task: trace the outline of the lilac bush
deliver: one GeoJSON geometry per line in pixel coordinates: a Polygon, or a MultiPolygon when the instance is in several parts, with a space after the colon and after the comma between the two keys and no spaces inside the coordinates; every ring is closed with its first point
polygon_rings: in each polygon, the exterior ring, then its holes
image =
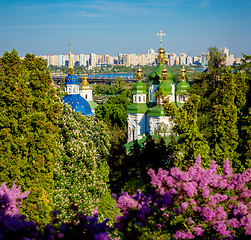
{"type": "Polygon", "coordinates": [[[159,169],[157,175],[151,168],[148,172],[151,178],[151,183],[155,189],[153,193],[146,196],[138,190],[134,196],[130,196],[126,193],[122,192],[121,196],[115,197],[117,204],[123,215],[117,217],[115,225],[125,238],[129,236],[136,239],[140,237],[146,239],[144,231],[149,231],[179,239],[247,239],[251,234],[251,204],[250,200],[251,194],[250,185],[251,169],[247,169],[243,174],[233,174],[232,169],[227,158],[225,161],[222,174],[217,173],[217,165],[213,159],[209,169],[202,168],[200,156],[198,156],[194,165],[184,172],[177,168],[173,168],[169,171],[159,169]]]}
{"type": "Polygon", "coordinates": [[[98,211],[94,209],[93,216],[87,216],[80,213],[76,214],[76,222],[60,223],[61,219],[57,219],[58,212],[56,211],[52,213],[54,218],[53,222],[47,224],[43,227],[39,225],[32,221],[27,220],[26,216],[19,214],[23,198],[24,199],[29,194],[29,190],[21,194],[21,188],[14,185],[10,190],[4,182],[0,188],[0,239],[36,239],[34,240],[43,239],[78,239],[109,240],[111,239],[108,233],[114,229],[107,225],[108,219],[102,222],[99,222],[98,211]]]}

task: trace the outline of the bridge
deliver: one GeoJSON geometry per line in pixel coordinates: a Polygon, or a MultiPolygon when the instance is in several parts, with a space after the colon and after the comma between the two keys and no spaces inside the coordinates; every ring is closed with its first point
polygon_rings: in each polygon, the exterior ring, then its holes
{"type": "MultiPolygon", "coordinates": [[[[112,83],[118,77],[107,77],[97,76],[91,75],[90,78],[87,74],[88,80],[88,81],[91,85],[92,83],[99,84],[107,84],[111,85],[112,83]]],[[[54,85],[60,85],[61,80],[67,76],[68,75],[52,75],[52,78],[54,85]]],[[[124,78],[122,79],[126,82],[136,82],[137,80],[136,78],[132,77],[133,78],[129,77],[131,78],[124,78]]],[[[82,83],[83,79],[83,75],[78,75],[78,79],[80,84],[82,83]]],[[[142,82],[146,82],[146,78],[143,78],[142,82]]]]}

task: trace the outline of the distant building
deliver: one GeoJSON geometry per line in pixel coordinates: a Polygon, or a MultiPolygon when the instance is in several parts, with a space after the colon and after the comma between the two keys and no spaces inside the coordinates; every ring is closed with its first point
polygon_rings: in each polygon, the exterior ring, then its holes
{"type": "Polygon", "coordinates": [[[180,59],[179,64],[182,65],[186,65],[186,59],[187,57],[185,53],[181,53],[180,55],[180,59]]]}
{"type": "Polygon", "coordinates": [[[172,123],[170,117],[165,115],[164,108],[160,99],[155,99],[154,95],[156,91],[162,88],[170,102],[176,105],[181,108],[188,97],[188,89],[190,88],[189,84],[185,81],[185,71],[184,67],[182,68],[180,81],[175,87],[175,83],[173,82],[174,76],[165,66],[165,52],[162,46],[162,39],[161,42],[161,46],[158,51],[158,64],[154,71],[149,75],[148,80],[148,98],[149,102],[147,105],[147,87],[142,81],[142,72],[141,68],[138,69],[137,78],[137,82],[133,86],[132,90],[133,98],[133,103],[129,106],[127,110],[128,120],[128,142],[131,142],[135,140],[139,140],[143,138],[147,135],[154,135],[158,131],[162,135],[169,134],[172,127],[172,123]]]}

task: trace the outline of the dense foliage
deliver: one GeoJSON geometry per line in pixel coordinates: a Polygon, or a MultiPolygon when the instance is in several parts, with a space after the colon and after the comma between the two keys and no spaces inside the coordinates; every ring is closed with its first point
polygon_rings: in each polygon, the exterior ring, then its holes
{"type": "Polygon", "coordinates": [[[80,213],[75,213],[76,222],[60,223],[60,219],[57,216],[57,212],[52,212],[53,217],[53,221],[47,224],[42,228],[35,222],[26,220],[26,215],[20,215],[19,212],[23,199],[26,198],[29,192],[21,193],[20,188],[13,185],[11,189],[6,187],[4,182],[0,188],[0,239],[32,239],[37,240],[41,239],[45,240],[58,239],[75,239],[106,240],[110,240],[108,232],[111,232],[112,228],[107,225],[108,219],[102,222],[99,222],[98,213],[95,209],[93,212],[93,216],[89,217],[80,213]]]}
{"type": "Polygon", "coordinates": [[[191,86],[190,95],[189,99],[182,108],[175,108],[175,106],[167,102],[165,105],[166,113],[172,116],[174,123],[173,134],[178,136],[178,140],[173,142],[169,147],[172,151],[173,155],[173,161],[177,163],[176,166],[184,167],[188,167],[187,163],[193,162],[194,157],[200,154],[203,160],[204,166],[208,165],[208,159],[213,158],[222,168],[224,159],[228,157],[233,167],[235,172],[241,172],[251,167],[250,154],[250,141],[251,135],[250,126],[250,85],[251,79],[249,58],[246,55],[247,61],[243,66],[243,70],[237,72],[233,69],[224,67],[225,60],[222,56],[218,49],[215,47],[209,49],[209,62],[207,70],[198,77],[191,86]]]}
{"type": "Polygon", "coordinates": [[[57,121],[60,114],[61,108],[56,96],[56,93],[51,80],[50,74],[47,69],[46,61],[29,54],[28,53],[22,61],[14,49],[11,53],[5,52],[3,56],[0,60],[0,155],[0,181],[5,182],[8,187],[12,186],[14,182],[25,190],[30,190],[30,194],[24,202],[23,211],[29,218],[41,222],[46,222],[50,218],[49,213],[52,209],[52,205],[49,193],[53,191],[53,174],[54,160],[57,153],[58,130],[57,121]]]}
{"type": "Polygon", "coordinates": [[[195,164],[186,171],[182,172],[179,168],[173,168],[169,171],[159,169],[157,174],[152,170],[147,171],[151,178],[151,183],[155,188],[155,192],[150,192],[144,195],[139,189],[134,196],[130,196],[127,192],[122,192],[121,196],[115,196],[117,201],[117,205],[121,210],[124,216],[118,216],[115,226],[121,234],[122,239],[174,239],[214,239],[247,239],[251,234],[251,216],[250,212],[251,208],[250,200],[251,194],[249,187],[251,176],[251,168],[241,174],[233,174],[228,159],[224,161],[223,174],[217,174],[217,164],[213,159],[209,169],[201,168],[201,157],[197,157],[195,164]]]}
{"type": "Polygon", "coordinates": [[[58,146],[59,155],[55,162],[54,175],[55,186],[54,188],[53,197],[56,208],[60,210],[59,217],[63,220],[70,220],[74,215],[72,209],[76,208],[80,211],[86,214],[91,214],[98,205],[101,218],[108,217],[113,219],[116,213],[115,204],[110,195],[110,191],[107,184],[108,180],[109,170],[106,159],[108,157],[110,146],[108,130],[106,124],[101,121],[95,120],[94,117],[84,116],[71,110],[69,106],[64,105],[64,110],[62,115],[59,120],[60,138],[58,146]]]}
{"type": "Polygon", "coordinates": [[[93,91],[93,95],[117,95],[122,93],[128,97],[131,97],[132,93],[132,90],[131,90],[133,83],[131,82],[127,83],[120,77],[118,77],[113,81],[111,86],[107,84],[92,84],[93,91]]]}
{"type": "Polygon", "coordinates": [[[120,94],[122,95],[108,97],[109,98],[104,105],[98,106],[95,110],[96,117],[99,119],[104,120],[109,122],[109,120],[113,126],[114,124],[118,125],[118,127],[122,128],[126,128],[127,126],[127,115],[126,111],[130,103],[125,94],[120,94]]]}
{"type": "Polygon", "coordinates": [[[165,109],[167,114],[172,116],[173,122],[174,120],[174,125],[172,130],[175,135],[178,136],[177,140],[174,139],[173,145],[168,147],[173,151],[173,156],[172,160],[174,164],[182,169],[186,169],[193,165],[195,157],[198,155],[202,156],[204,166],[209,166],[208,159],[209,151],[209,147],[207,141],[199,130],[197,123],[197,116],[198,106],[200,102],[200,96],[194,95],[189,98],[182,108],[178,108],[172,103],[165,101],[165,109]]]}
{"type": "Polygon", "coordinates": [[[107,225],[108,219],[103,222],[98,223],[98,218],[97,211],[94,210],[92,218],[82,214],[75,214],[75,222],[62,223],[57,217],[57,213],[53,211],[54,220],[46,225],[43,229],[39,229],[37,224],[31,221],[27,221],[25,216],[21,216],[18,209],[21,204],[21,200],[27,196],[28,192],[21,194],[20,188],[13,185],[12,189],[8,189],[3,182],[0,191],[0,239],[86,239],[107,240],[111,239],[109,235],[116,235],[121,239],[150,239],[238,239],[248,239],[251,235],[251,205],[250,201],[251,193],[250,187],[251,169],[241,174],[233,174],[232,169],[227,158],[225,161],[222,174],[217,173],[218,166],[213,159],[209,169],[201,168],[201,160],[198,156],[194,165],[186,171],[182,171],[176,167],[168,171],[159,168],[157,175],[151,168],[148,172],[151,178],[152,189],[148,190],[143,194],[139,189],[135,195],[131,196],[127,192],[122,192],[120,196],[114,196],[121,211],[122,215],[117,216],[112,228],[107,225]]]}

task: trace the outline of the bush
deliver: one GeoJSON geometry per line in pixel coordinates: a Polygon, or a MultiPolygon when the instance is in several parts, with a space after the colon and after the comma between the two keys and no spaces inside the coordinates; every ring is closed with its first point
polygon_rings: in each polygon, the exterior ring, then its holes
{"type": "Polygon", "coordinates": [[[169,172],[159,168],[157,175],[153,170],[147,171],[151,178],[151,184],[155,187],[155,192],[146,196],[138,190],[133,197],[124,192],[119,196],[115,196],[118,206],[124,216],[118,216],[115,225],[125,239],[146,239],[150,231],[160,238],[164,236],[168,239],[170,235],[177,239],[247,239],[251,232],[251,215],[250,211],[251,205],[250,201],[251,191],[247,188],[250,187],[251,169],[241,174],[233,174],[227,158],[225,161],[223,169],[223,174],[217,174],[217,165],[213,159],[209,170],[200,167],[201,162],[200,157],[197,157],[195,164],[186,171],[182,172],[179,168],[172,168],[169,172]]]}
{"type": "Polygon", "coordinates": [[[42,229],[38,228],[38,224],[32,221],[27,221],[26,216],[18,214],[21,206],[22,201],[29,193],[29,191],[21,194],[20,187],[16,188],[15,183],[12,188],[8,189],[4,182],[0,188],[0,239],[35,239],[33,240],[42,239],[75,239],[106,240],[110,240],[108,232],[112,232],[112,228],[107,225],[108,219],[102,222],[98,223],[98,213],[95,209],[91,217],[78,213],[76,215],[77,222],[71,222],[64,224],[59,224],[60,220],[56,218],[57,216],[57,212],[51,213],[54,215],[54,219],[52,223],[48,224],[42,229]]]}

